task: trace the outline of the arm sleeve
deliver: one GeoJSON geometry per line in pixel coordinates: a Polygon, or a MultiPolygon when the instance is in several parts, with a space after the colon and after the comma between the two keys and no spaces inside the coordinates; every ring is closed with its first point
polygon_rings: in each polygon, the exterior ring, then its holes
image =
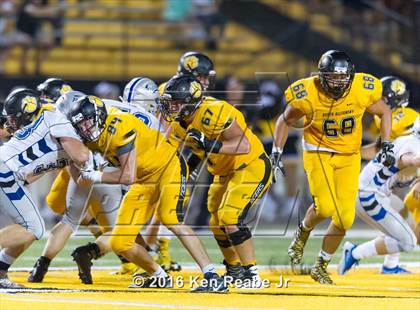
{"type": "MultiPolygon", "coordinates": [[[[121,116],[120,121],[114,123],[113,127],[116,127],[116,131],[114,135],[112,135],[112,143],[117,151],[117,156],[120,156],[126,153],[131,151],[135,146],[135,140],[137,136],[137,132],[135,129],[133,123],[132,125],[130,121],[122,117],[121,116]]],[[[111,123],[113,122],[111,119],[111,123]]]]}
{"type": "Polygon", "coordinates": [[[305,105],[305,100],[301,99],[298,99],[295,94],[292,90],[292,88],[294,84],[291,84],[286,90],[283,97],[282,101],[285,106],[290,105],[294,108],[300,110],[302,113],[307,114],[306,112],[305,105]]]}
{"type": "Polygon", "coordinates": [[[201,121],[203,132],[207,137],[218,136],[232,125],[236,118],[235,108],[231,105],[227,103],[224,103],[211,108],[210,107],[204,110],[201,114],[201,121]]]}

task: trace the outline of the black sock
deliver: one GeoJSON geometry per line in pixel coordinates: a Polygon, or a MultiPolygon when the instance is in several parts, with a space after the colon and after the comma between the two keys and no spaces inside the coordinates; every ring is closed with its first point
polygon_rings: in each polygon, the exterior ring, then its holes
{"type": "Polygon", "coordinates": [[[39,259],[40,263],[44,264],[48,266],[49,266],[50,262],[51,264],[51,259],[47,258],[49,257],[41,256],[39,259]]]}
{"type": "Polygon", "coordinates": [[[4,262],[0,261],[0,269],[1,271],[5,271],[7,272],[10,266],[10,265],[4,262]]]}

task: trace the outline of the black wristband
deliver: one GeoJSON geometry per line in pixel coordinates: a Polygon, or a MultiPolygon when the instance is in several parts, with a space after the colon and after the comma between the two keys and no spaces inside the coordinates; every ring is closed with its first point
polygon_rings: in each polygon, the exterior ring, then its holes
{"type": "Polygon", "coordinates": [[[212,145],[209,151],[213,153],[219,153],[220,149],[222,148],[223,144],[222,142],[218,140],[214,140],[213,142],[212,140],[212,145]]]}

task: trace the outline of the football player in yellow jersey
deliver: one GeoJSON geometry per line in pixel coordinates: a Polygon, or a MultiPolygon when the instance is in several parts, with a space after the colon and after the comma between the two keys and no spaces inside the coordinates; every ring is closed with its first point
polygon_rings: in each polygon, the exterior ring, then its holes
{"type": "Polygon", "coordinates": [[[80,278],[86,283],[92,283],[90,271],[92,259],[96,259],[111,250],[146,270],[152,276],[141,284],[133,287],[147,287],[154,285],[161,287],[167,287],[172,285],[166,273],[151,257],[145,248],[136,243],[136,238],[141,229],[155,212],[156,207],[158,219],[174,233],[180,240],[200,266],[208,285],[198,287],[195,291],[216,292],[228,291],[222,280],[216,273],[214,266],[211,262],[201,242],[192,229],[182,223],[182,210],[186,188],[187,168],[183,158],[179,157],[176,148],[170,145],[161,133],[148,127],[141,121],[131,114],[111,109],[108,115],[104,104],[99,98],[92,96],[86,96],[76,102],[69,114],[69,118],[79,134],[85,141],[89,149],[100,152],[111,164],[119,169],[113,172],[103,172],[90,167],[84,167],[81,171],[81,177],[94,183],[125,184],[131,187],[124,196],[117,217],[115,225],[111,233],[99,237],[96,242],[75,249],[72,255],[78,265],[80,278]],[[156,277],[164,280],[156,281],[156,277]]]}
{"type": "MultiPolygon", "coordinates": [[[[392,113],[392,121],[391,140],[394,140],[399,137],[411,134],[415,120],[420,115],[417,111],[408,107],[410,94],[405,82],[397,77],[393,76],[387,76],[380,79],[383,87],[383,97],[385,101],[391,109],[392,113]]],[[[417,214],[420,214],[420,203],[414,198],[415,188],[413,185],[412,190],[408,192],[404,200],[405,207],[409,209],[415,218],[416,223],[420,223],[420,215],[416,217],[417,214]]],[[[361,148],[361,155],[362,159],[369,160],[373,159],[376,154],[379,150],[380,142],[380,138],[376,142],[366,145],[361,148]]],[[[392,268],[398,265],[399,259],[399,253],[394,254],[385,256],[383,267],[401,272],[406,271],[402,268],[392,268]]],[[[374,118],[374,125],[376,129],[380,127],[380,120],[376,115],[374,118]]]]}
{"type": "MultiPolygon", "coordinates": [[[[208,56],[200,52],[194,51],[190,51],[185,53],[181,56],[179,61],[176,75],[190,75],[195,77],[201,84],[205,90],[214,88],[215,84],[215,79],[216,73],[213,62],[208,56]]],[[[171,241],[172,235],[166,230],[164,226],[159,225],[159,222],[154,218],[149,226],[148,226],[145,239],[148,245],[155,249],[158,249],[158,263],[166,269],[176,271],[180,269],[180,265],[172,260],[169,250],[169,246],[171,241]]],[[[197,173],[197,167],[201,161],[197,157],[190,153],[187,163],[190,169],[189,183],[195,178],[197,173]]],[[[171,133],[170,124],[167,124],[165,120],[161,118],[159,119],[165,127],[168,127],[166,134],[168,139],[174,146],[178,146],[179,142],[174,137],[171,133]]],[[[162,83],[159,87],[159,94],[163,93],[166,83],[162,83]]]]}
{"type": "Polygon", "coordinates": [[[301,264],[304,247],[312,229],[325,218],[332,218],[326,234],[316,263],[310,272],[313,279],[323,284],[334,284],[327,272],[327,266],[348,229],[352,226],[355,214],[355,205],[360,167],[360,147],[362,135],[362,116],[366,110],[381,117],[381,132],[382,144],[378,160],[385,165],[390,165],[396,160],[392,150],[393,146],[389,141],[391,126],[391,111],[382,98],[382,86],[379,80],[369,74],[355,73],[354,66],[346,53],[340,51],[330,50],[321,56],[318,66],[318,75],[296,81],[285,90],[285,97],[288,104],[284,112],[277,120],[273,150],[271,157],[275,172],[283,167],[281,160],[282,150],[288,136],[288,127],[303,117],[305,122],[303,137],[303,162],[314,201],[307,211],[305,217],[298,227],[288,251],[290,261],[294,269],[301,264]]]}
{"type": "Polygon", "coordinates": [[[166,85],[160,100],[162,114],[171,124],[175,135],[189,147],[194,153],[207,162],[208,171],[214,175],[214,180],[210,187],[208,197],[208,209],[211,215],[210,224],[211,229],[224,257],[227,268],[227,275],[235,279],[248,280],[244,285],[258,288],[260,283],[252,240],[252,234],[245,222],[245,218],[249,210],[267,189],[271,178],[271,165],[262,144],[246,124],[242,113],[227,102],[203,95],[200,83],[193,76],[174,76],[166,85]]]}

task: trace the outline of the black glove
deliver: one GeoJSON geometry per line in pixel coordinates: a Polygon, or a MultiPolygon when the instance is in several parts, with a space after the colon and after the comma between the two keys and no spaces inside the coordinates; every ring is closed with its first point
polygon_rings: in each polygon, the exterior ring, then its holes
{"type": "Polygon", "coordinates": [[[385,167],[389,167],[395,164],[396,160],[393,150],[394,145],[391,142],[385,141],[381,143],[381,149],[377,155],[376,160],[380,163],[384,165],[385,167]]]}
{"type": "Polygon", "coordinates": [[[277,175],[276,175],[278,171],[281,171],[282,175],[285,176],[285,173],[284,166],[281,159],[282,155],[282,153],[277,151],[273,151],[271,155],[270,154],[270,158],[272,165],[272,179],[274,183],[277,181],[277,175]]]}
{"type": "Polygon", "coordinates": [[[200,149],[201,149],[206,153],[219,153],[220,150],[222,146],[222,142],[221,142],[217,140],[211,140],[205,137],[204,133],[201,132],[195,129],[191,129],[187,132],[187,136],[186,140],[187,144],[193,143],[195,145],[200,149]]]}

